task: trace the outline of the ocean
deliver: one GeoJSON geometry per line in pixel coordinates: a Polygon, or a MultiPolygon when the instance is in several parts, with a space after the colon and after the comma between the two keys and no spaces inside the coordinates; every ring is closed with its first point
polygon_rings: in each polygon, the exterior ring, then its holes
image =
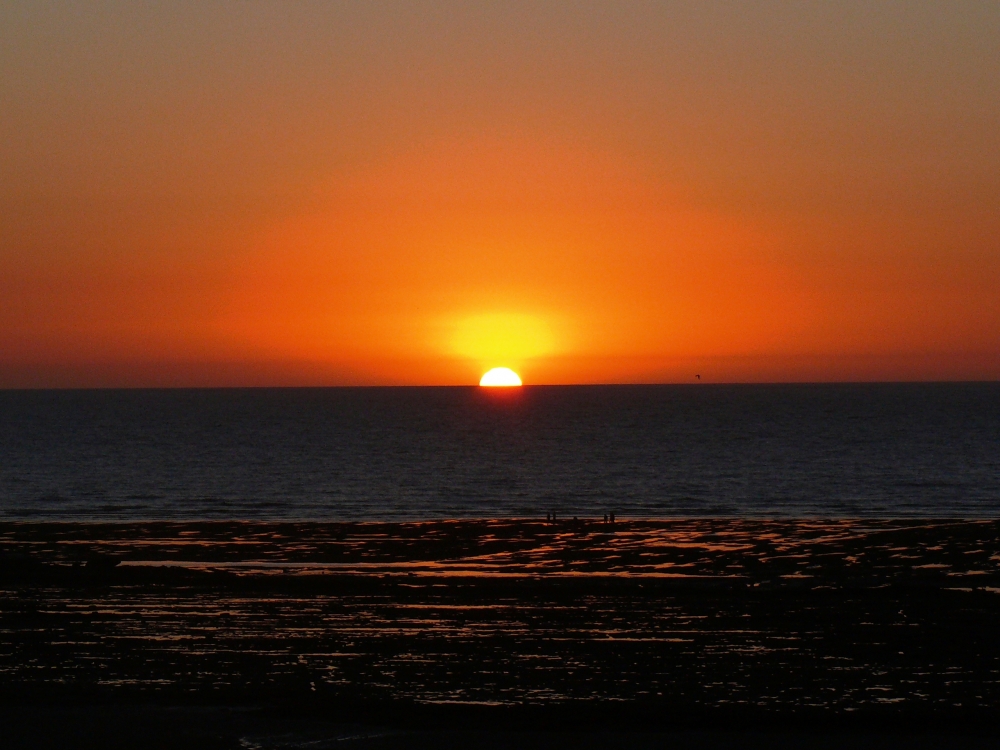
{"type": "Polygon", "coordinates": [[[458,387],[0,391],[0,518],[8,520],[225,520],[408,521],[457,518],[601,517],[608,512],[623,518],[737,517],[820,518],[903,517],[995,518],[1000,516],[1000,383],[938,384],[539,386],[498,390],[458,387]]]}

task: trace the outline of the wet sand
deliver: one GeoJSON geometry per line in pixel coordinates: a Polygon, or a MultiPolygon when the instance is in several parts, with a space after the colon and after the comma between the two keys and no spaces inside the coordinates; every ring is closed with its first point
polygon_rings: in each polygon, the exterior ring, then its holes
{"type": "MultiPolygon", "coordinates": [[[[108,717],[90,735],[105,737],[123,715],[139,727],[172,710],[212,747],[252,736],[253,722],[265,748],[290,720],[289,736],[304,737],[320,721],[331,742],[361,724],[357,746],[483,745],[482,731],[525,731],[510,741],[521,746],[564,746],[581,727],[610,747],[632,732],[634,742],[691,747],[750,746],[747,731],[775,746],[801,732],[834,748],[888,731],[918,743],[930,732],[969,733],[967,744],[1000,716],[1000,523],[949,521],[773,521],[727,520],[580,522],[523,520],[379,524],[249,523],[0,524],[0,694],[9,729],[34,711],[46,716],[87,708],[91,717],[108,717]]],[[[177,746],[198,746],[187,735],[177,746]]]]}

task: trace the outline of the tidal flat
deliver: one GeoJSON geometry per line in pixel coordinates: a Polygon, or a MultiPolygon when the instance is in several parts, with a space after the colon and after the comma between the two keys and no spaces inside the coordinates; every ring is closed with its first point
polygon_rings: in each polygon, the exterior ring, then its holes
{"type": "MultiPolygon", "coordinates": [[[[324,722],[362,746],[392,746],[415,732],[500,730],[532,732],[530,743],[569,731],[621,738],[628,732],[683,732],[697,747],[698,731],[889,731],[911,733],[913,741],[937,731],[974,733],[1000,719],[1000,522],[949,520],[619,520],[562,519],[376,523],[254,522],[0,523],[0,697],[7,719],[87,709],[89,716],[140,715],[147,724],[170,709],[248,746],[247,721],[266,737],[281,721],[324,722]]],[[[423,738],[431,744],[448,745],[447,737],[423,738]]]]}

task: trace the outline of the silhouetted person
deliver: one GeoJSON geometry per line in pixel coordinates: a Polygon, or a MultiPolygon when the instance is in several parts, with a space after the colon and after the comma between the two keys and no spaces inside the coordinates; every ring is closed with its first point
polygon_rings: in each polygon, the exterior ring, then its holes
{"type": "Polygon", "coordinates": [[[613,524],[615,523],[615,515],[616,514],[612,513],[610,515],[610,523],[613,524]]]}

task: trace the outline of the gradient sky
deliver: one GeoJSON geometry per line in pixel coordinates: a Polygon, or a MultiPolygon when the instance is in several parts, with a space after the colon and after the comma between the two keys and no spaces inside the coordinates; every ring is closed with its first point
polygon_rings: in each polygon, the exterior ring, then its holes
{"type": "Polygon", "coordinates": [[[1000,2],[540,2],[0,2],[0,387],[55,386],[425,384],[475,383],[489,366],[511,366],[529,383],[756,381],[997,379],[1000,375],[1000,2]]]}

